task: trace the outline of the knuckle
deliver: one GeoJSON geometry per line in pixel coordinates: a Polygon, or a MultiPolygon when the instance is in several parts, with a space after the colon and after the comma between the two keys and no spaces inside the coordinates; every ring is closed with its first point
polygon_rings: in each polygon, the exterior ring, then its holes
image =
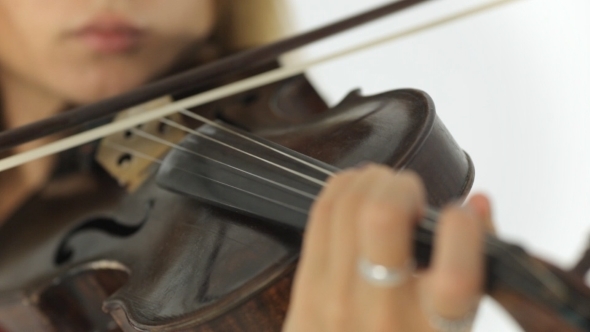
{"type": "Polygon", "coordinates": [[[410,215],[409,209],[399,202],[380,199],[375,199],[369,201],[364,204],[362,212],[363,217],[369,220],[373,220],[377,222],[399,223],[409,219],[410,215]]]}
{"type": "Polygon", "coordinates": [[[367,195],[363,191],[353,187],[342,188],[342,189],[336,196],[335,200],[335,204],[340,208],[352,212],[352,209],[356,209],[364,204],[368,199],[367,195]]]}
{"type": "Polygon", "coordinates": [[[317,198],[312,205],[312,209],[320,208],[323,209],[327,206],[331,206],[337,195],[330,194],[330,192],[339,193],[339,189],[343,187],[350,183],[354,175],[351,171],[344,171],[333,176],[328,179],[323,189],[320,193],[317,198]]]}
{"type": "Polygon", "coordinates": [[[320,219],[324,219],[328,217],[331,213],[333,209],[334,204],[334,200],[329,198],[320,198],[315,201],[312,205],[310,212],[310,217],[320,219]]]}
{"type": "Polygon", "coordinates": [[[388,221],[390,223],[403,223],[412,222],[412,218],[415,214],[415,207],[409,203],[408,199],[402,195],[396,194],[395,193],[369,198],[363,205],[362,212],[362,216],[367,219],[382,222],[388,221]]]}
{"type": "Polygon", "coordinates": [[[365,205],[360,215],[360,223],[367,227],[372,228],[374,232],[385,234],[397,234],[400,232],[405,232],[405,230],[410,228],[414,221],[412,218],[412,214],[404,207],[398,204],[389,204],[384,201],[379,202],[373,202],[365,205]]]}
{"type": "Polygon", "coordinates": [[[398,173],[396,180],[399,182],[398,185],[406,190],[416,194],[424,198],[426,192],[424,184],[421,177],[415,171],[409,170],[405,170],[398,173]]]}

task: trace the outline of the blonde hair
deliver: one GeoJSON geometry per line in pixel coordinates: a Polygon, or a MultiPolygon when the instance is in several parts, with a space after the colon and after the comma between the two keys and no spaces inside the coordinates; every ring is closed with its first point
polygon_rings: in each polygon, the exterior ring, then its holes
{"type": "Polygon", "coordinates": [[[218,0],[218,25],[215,35],[217,42],[225,49],[231,52],[240,50],[268,43],[284,37],[291,32],[290,16],[288,14],[288,8],[284,0],[218,0]]]}

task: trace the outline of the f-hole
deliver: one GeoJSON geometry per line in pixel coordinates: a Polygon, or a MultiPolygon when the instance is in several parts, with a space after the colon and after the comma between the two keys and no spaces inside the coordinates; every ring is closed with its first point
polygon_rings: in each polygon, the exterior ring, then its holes
{"type": "Polygon", "coordinates": [[[60,243],[54,257],[54,264],[58,266],[71,261],[74,255],[74,250],[70,244],[70,241],[79,234],[90,231],[99,231],[112,236],[124,238],[129,237],[137,233],[142,228],[149,218],[150,212],[155,204],[155,200],[150,200],[147,204],[144,216],[137,222],[130,226],[126,222],[125,224],[111,218],[103,217],[93,218],[86,221],[68,232],[64,237],[60,243]]]}

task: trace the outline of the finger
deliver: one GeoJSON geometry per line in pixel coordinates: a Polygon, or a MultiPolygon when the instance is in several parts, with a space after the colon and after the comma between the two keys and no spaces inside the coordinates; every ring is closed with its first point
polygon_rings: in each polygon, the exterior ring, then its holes
{"type": "Polygon", "coordinates": [[[411,257],[413,242],[412,238],[414,226],[421,214],[426,200],[425,190],[419,177],[413,173],[407,172],[401,172],[394,176],[392,172],[382,179],[380,185],[375,187],[363,205],[358,224],[360,236],[360,253],[372,263],[392,267],[403,267],[411,257]]]}
{"type": "Polygon", "coordinates": [[[411,278],[413,260],[412,255],[413,242],[412,237],[415,223],[419,219],[426,200],[425,190],[419,177],[413,173],[403,172],[395,174],[388,172],[371,191],[364,204],[357,224],[359,236],[359,258],[366,259],[371,263],[391,268],[398,269],[402,277],[400,284],[378,285],[367,280],[357,273],[356,295],[358,300],[358,311],[363,313],[364,324],[374,330],[390,330],[395,326],[402,326],[404,318],[403,312],[412,306],[411,300],[414,292],[414,282],[411,278]]]}
{"type": "Polygon", "coordinates": [[[330,271],[334,285],[334,289],[338,292],[343,292],[350,289],[350,283],[353,282],[356,276],[356,265],[358,253],[358,244],[357,223],[359,216],[359,211],[371,190],[380,183],[382,176],[391,172],[386,167],[374,165],[364,165],[356,174],[348,186],[342,190],[335,202],[336,207],[334,208],[332,216],[332,234],[333,238],[330,243],[330,271]]]}
{"type": "Polygon", "coordinates": [[[480,194],[475,194],[471,196],[468,204],[474,209],[476,213],[483,221],[485,229],[490,233],[495,234],[496,230],[493,223],[493,219],[491,209],[491,204],[489,199],[486,195],[480,194]]]}
{"type": "Polygon", "coordinates": [[[332,236],[332,214],[337,196],[341,193],[343,189],[348,187],[354,178],[356,170],[348,170],[339,173],[331,177],[326,184],[311,207],[310,214],[304,237],[301,259],[299,266],[299,270],[310,269],[316,272],[309,276],[314,279],[316,274],[324,270],[328,262],[329,246],[332,236]]]}
{"type": "Polygon", "coordinates": [[[481,296],[483,280],[483,265],[484,235],[483,216],[478,216],[475,208],[469,202],[464,208],[457,205],[447,208],[441,213],[434,246],[433,264],[431,274],[431,296],[427,305],[433,310],[436,315],[446,319],[456,320],[464,318],[475,310],[476,304],[481,296]]]}
{"type": "Polygon", "coordinates": [[[311,207],[307,226],[305,231],[301,256],[294,280],[289,312],[286,318],[285,329],[290,330],[301,324],[316,324],[314,315],[320,308],[316,307],[318,298],[326,298],[327,264],[329,260],[329,249],[332,238],[332,215],[336,199],[343,189],[349,186],[355,176],[356,170],[347,170],[339,173],[329,178],[326,184],[311,207]],[[307,322],[301,322],[294,318],[302,315],[309,318],[307,322]]]}
{"type": "Polygon", "coordinates": [[[318,298],[324,298],[326,302],[320,307],[314,308],[312,312],[316,315],[321,312],[320,317],[327,317],[325,324],[332,327],[328,330],[342,330],[346,327],[342,325],[350,311],[350,285],[355,279],[356,245],[355,224],[359,202],[364,198],[365,194],[373,184],[375,173],[370,166],[366,165],[361,169],[354,169],[343,173],[331,179],[312,209],[308,233],[305,240],[302,261],[295,280],[292,302],[300,311],[304,302],[306,308],[314,307],[318,298]],[[320,249],[322,258],[310,257],[317,256],[320,249]]]}

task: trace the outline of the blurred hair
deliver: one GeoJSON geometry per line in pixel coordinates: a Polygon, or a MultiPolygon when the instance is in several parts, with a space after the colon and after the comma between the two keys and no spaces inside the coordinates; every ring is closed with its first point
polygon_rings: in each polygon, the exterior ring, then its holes
{"type": "Polygon", "coordinates": [[[215,44],[219,45],[224,51],[232,52],[268,43],[281,38],[288,34],[290,25],[287,5],[284,0],[217,0],[218,4],[217,8],[218,24],[212,38],[215,44]]]}

